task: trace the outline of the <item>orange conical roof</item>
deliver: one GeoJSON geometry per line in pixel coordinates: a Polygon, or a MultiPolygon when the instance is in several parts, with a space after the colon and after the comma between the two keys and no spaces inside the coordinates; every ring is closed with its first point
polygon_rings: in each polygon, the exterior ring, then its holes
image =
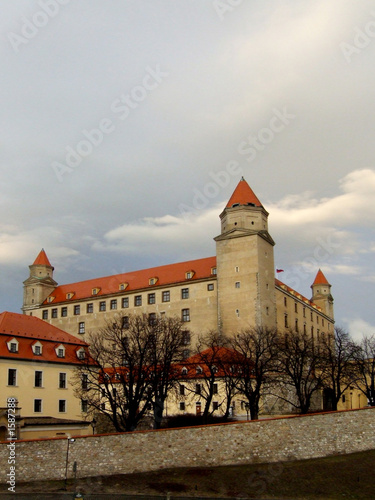
{"type": "Polygon", "coordinates": [[[253,205],[258,207],[262,207],[261,203],[252,190],[244,178],[242,177],[228,202],[226,208],[230,208],[234,205],[253,205]]]}
{"type": "Polygon", "coordinates": [[[42,265],[52,267],[46,254],[43,248],[42,249],[36,258],[33,264],[34,265],[42,265]]]}
{"type": "Polygon", "coordinates": [[[313,283],[313,285],[318,285],[325,284],[329,285],[328,281],[321,270],[320,268],[313,283]]]}

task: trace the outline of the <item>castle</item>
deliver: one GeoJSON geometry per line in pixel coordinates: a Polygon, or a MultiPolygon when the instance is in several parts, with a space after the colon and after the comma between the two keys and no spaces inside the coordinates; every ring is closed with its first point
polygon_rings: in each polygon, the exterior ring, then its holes
{"type": "Polygon", "coordinates": [[[193,336],[209,330],[215,330],[230,336],[250,326],[276,327],[280,329],[295,329],[305,332],[318,340],[321,334],[333,332],[334,323],[333,302],[330,285],[320,269],[312,285],[312,298],[307,298],[275,278],[274,255],[274,242],[268,230],[268,213],[243,177],[238,184],[220,216],[221,222],[221,232],[216,238],[216,256],[172,264],[62,285],[58,285],[53,278],[54,269],[43,248],[30,268],[30,275],[24,282],[23,314],[37,317],[81,339],[85,339],[85,334],[101,327],[115,315],[120,315],[125,325],[130,313],[146,313],[151,319],[157,315],[179,316],[193,336]]]}

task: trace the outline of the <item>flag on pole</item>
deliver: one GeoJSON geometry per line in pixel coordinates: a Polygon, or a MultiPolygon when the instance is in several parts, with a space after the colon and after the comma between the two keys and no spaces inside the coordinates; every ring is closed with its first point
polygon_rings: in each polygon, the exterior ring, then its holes
{"type": "Polygon", "coordinates": [[[284,272],[284,270],[282,269],[276,269],[276,272],[279,273],[284,272]]]}

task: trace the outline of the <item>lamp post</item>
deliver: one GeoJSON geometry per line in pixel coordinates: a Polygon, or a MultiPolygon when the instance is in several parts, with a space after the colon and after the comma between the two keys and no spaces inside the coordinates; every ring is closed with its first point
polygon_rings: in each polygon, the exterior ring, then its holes
{"type": "Polygon", "coordinates": [[[91,424],[93,431],[93,436],[95,433],[95,427],[97,422],[95,418],[93,418],[93,419],[90,424],[91,424]]]}
{"type": "Polygon", "coordinates": [[[69,449],[70,443],[74,443],[76,439],[68,437],[67,440],[67,448],[66,459],[65,476],[65,491],[67,488],[68,470],[69,451],[69,449]]]}

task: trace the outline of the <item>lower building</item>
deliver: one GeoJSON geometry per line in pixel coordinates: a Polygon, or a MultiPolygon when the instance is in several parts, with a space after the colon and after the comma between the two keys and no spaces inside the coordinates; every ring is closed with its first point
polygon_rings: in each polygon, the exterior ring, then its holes
{"type": "Polygon", "coordinates": [[[12,438],[50,437],[70,434],[87,434],[92,432],[90,422],[85,421],[87,408],[85,402],[75,398],[73,384],[76,378],[75,369],[81,358],[88,354],[88,345],[83,341],[35,317],[3,311],[0,315],[0,385],[1,389],[0,410],[0,440],[12,438]]]}

